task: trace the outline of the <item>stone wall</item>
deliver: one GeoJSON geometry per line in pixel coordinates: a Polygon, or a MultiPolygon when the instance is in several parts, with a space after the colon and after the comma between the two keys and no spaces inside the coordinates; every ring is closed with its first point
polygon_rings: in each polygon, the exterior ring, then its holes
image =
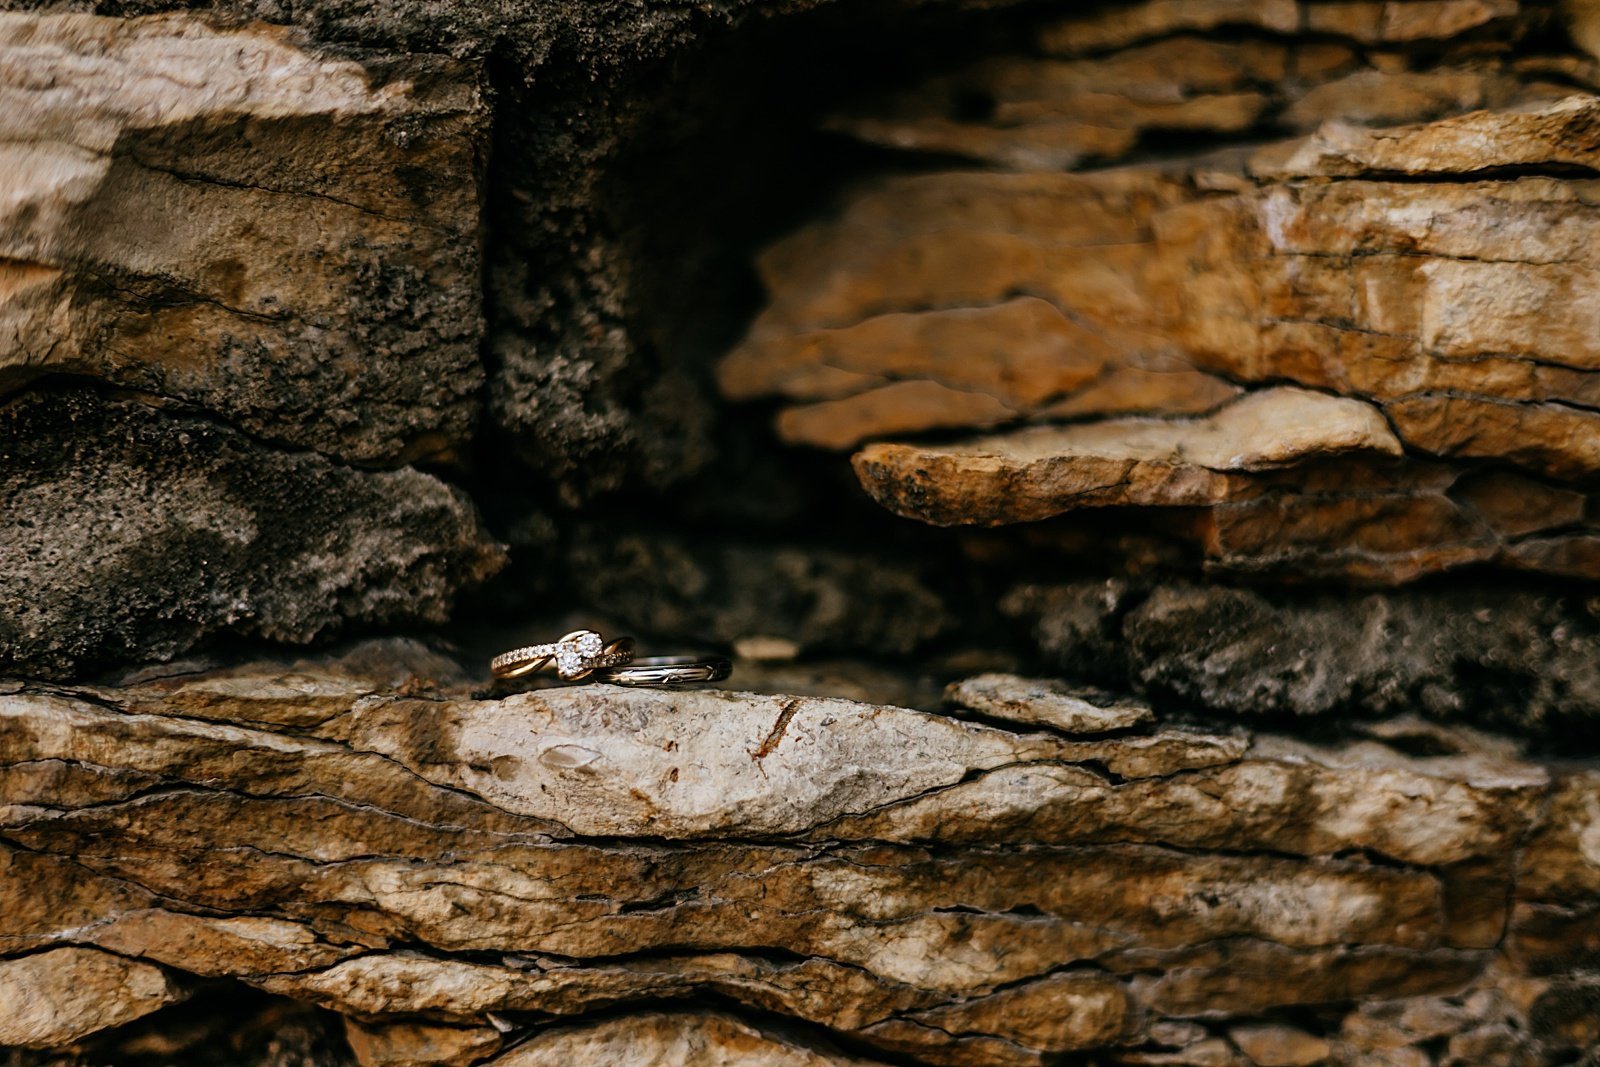
{"type": "Polygon", "coordinates": [[[1511,0],[1153,0],[1085,5],[948,0],[414,3],[0,3],[0,1008],[7,1064],[836,1064],[1547,1065],[1600,1063],[1600,776],[1590,726],[1600,715],[1600,252],[1600,30],[1589,4],[1511,0]],[[488,654],[581,625],[635,635],[652,650],[732,649],[733,682],[707,691],[490,685],[488,654]]]}

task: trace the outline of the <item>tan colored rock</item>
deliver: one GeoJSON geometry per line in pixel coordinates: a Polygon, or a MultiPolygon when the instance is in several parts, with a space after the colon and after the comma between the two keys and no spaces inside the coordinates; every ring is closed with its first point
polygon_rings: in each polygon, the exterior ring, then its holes
{"type": "Polygon", "coordinates": [[[1039,35],[1039,43],[1048,53],[1072,55],[1125,47],[1140,41],[1186,32],[1214,30],[1225,27],[1245,27],[1287,34],[1300,29],[1302,12],[1294,0],[1145,0],[1141,2],[1071,17],[1046,27],[1039,35]]]}
{"type": "Polygon", "coordinates": [[[1119,1062],[1142,1067],[1242,1067],[1244,1062],[1230,1043],[1223,1038],[1205,1038],[1176,1051],[1168,1052],[1137,1052],[1124,1055],[1119,1062]]]}
{"type": "Polygon", "coordinates": [[[992,426],[1014,420],[1019,413],[991,395],[953,389],[931,380],[895,382],[841,399],[790,407],[779,414],[776,425],[779,438],[789,444],[800,444],[837,451],[855,447],[870,438],[936,430],[992,426]]]}
{"type": "MultiPolygon", "coordinates": [[[[1445,995],[1486,974],[1510,915],[1518,947],[1548,960],[1560,901],[1587,892],[1581,870],[1582,783],[1552,791],[1545,769],[1491,739],[1397,724],[1330,746],[1166,729],[1143,733],[1140,713],[1110,737],[1072,739],[827,698],[570,686],[490,700],[464,696],[465,683],[424,684],[413,670],[354,653],[328,663],[270,664],[85,691],[25,686],[0,698],[0,766],[59,766],[8,800],[0,859],[0,951],[16,966],[98,946],[190,974],[241,981],[347,1014],[362,1063],[477,1062],[530,1018],[566,1020],[514,1041],[509,1057],[723,1048],[699,1009],[661,1032],[630,1006],[672,1000],[789,1019],[885,1056],[953,1064],[1044,1064],[1067,1052],[1146,1048],[1148,1027],[1200,1014],[1261,1015],[1294,1005],[1445,995]],[[1521,842],[1548,874],[1511,890],[1521,842]]],[[[994,720],[1057,721],[1063,694],[1052,687],[989,679],[956,688],[994,720]]],[[[733,1022],[742,1056],[834,1055],[733,1022]]]]}
{"type": "Polygon", "coordinates": [[[911,91],[877,104],[873,111],[836,116],[828,127],[872,143],[901,149],[967,156],[1024,170],[1064,170],[1086,161],[1107,161],[1126,155],[1149,130],[1186,130],[1230,134],[1251,128],[1262,118],[1272,101],[1255,87],[1286,78],[1289,52],[1283,45],[1250,40],[1230,42],[1176,36],[1095,57],[1067,61],[1026,56],[996,56],[952,74],[937,77],[911,91]],[[985,114],[975,120],[960,113],[959,101],[981,101],[985,114]]]}
{"type": "Polygon", "coordinates": [[[1449,38],[1483,26],[1515,17],[1520,9],[1516,0],[1339,0],[1311,0],[1303,5],[1305,19],[1304,28],[1313,32],[1343,35],[1364,43],[1398,43],[1449,38]]]}
{"type": "Polygon", "coordinates": [[[1115,1044],[1124,1032],[1130,1005],[1123,985],[1101,974],[1066,972],[956,1005],[949,1005],[910,1015],[903,1025],[881,1024],[869,1031],[889,1046],[937,1060],[951,1058],[942,1054],[940,1034],[993,1034],[992,1045],[1005,1042],[1048,1055],[1115,1044]]]}
{"type": "MultiPolygon", "coordinates": [[[[1273,81],[1286,125],[1332,122],[1311,138],[1255,153],[1248,182],[1238,153],[1082,174],[932,173],[877,181],[850,197],[836,217],[804,227],[761,258],[771,302],[721,368],[722,389],[733,398],[783,397],[778,432],[788,442],[836,449],[876,441],[854,460],[868,493],[898,513],[945,525],[1032,522],[1088,506],[1183,508],[1166,529],[1214,572],[1398,583],[1475,564],[1589,579],[1600,576],[1600,541],[1586,497],[1549,483],[1588,480],[1600,467],[1594,408],[1600,401],[1600,358],[1591,329],[1598,192],[1569,169],[1586,167],[1594,98],[1559,91],[1557,69],[1502,62],[1464,44],[1433,68],[1396,53],[1258,42],[1236,54],[1196,38],[1175,37],[1101,55],[1101,50],[1193,28],[1245,25],[1282,30],[1271,4],[1170,7],[1157,2],[1070,20],[1088,55],[1047,61],[997,58],[932,82],[873,118],[903,123],[967,90],[994,100],[994,115],[968,123],[995,131],[1071,114],[1075,97],[1180,101],[1273,81]],[[1166,417],[1252,409],[1239,387],[1288,383],[1370,401],[1379,455],[1410,454],[1403,465],[1307,450],[1294,471],[1242,474],[1201,461],[1149,455],[1178,441],[1130,420],[1013,432],[965,444],[924,447],[898,440],[924,432],[1136,414],[1166,417]],[[1532,476],[1517,518],[1473,486],[1472,463],[1516,464],[1532,476]],[[1504,169],[1551,168],[1554,176],[1474,180],[1504,169]]],[[[1522,18],[1515,3],[1309,4],[1305,24],[1370,44],[1450,39],[1522,18]]]]}
{"type": "Polygon", "coordinates": [[[1600,893],[1600,772],[1582,771],[1562,779],[1552,797],[1550,815],[1544,831],[1530,840],[1521,860],[1519,891],[1529,899],[1574,904],[1600,893]]]}
{"type": "Polygon", "coordinates": [[[1254,1015],[1289,1006],[1339,1003],[1363,998],[1378,999],[1457,991],[1482,972],[1490,960],[1483,954],[1440,950],[1422,953],[1398,953],[1390,949],[1365,947],[1310,950],[1292,950],[1262,942],[1243,941],[1228,945],[1214,945],[1169,955],[1132,951],[1116,964],[1132,968],[1165,967],[1165,974],[1153,980],[1134,979],[1135,994],[1153,1011],[1183,1017],[1230,1014],[1254,1015]]]}
{"type": "Polygon", "coordinates": [[[725,394],[739,400],[777,393],[793,400],[822,402],[790,407],[780,414],[777,427],[785,441],[840,450],[868,438],[933,429],[991,425],[1028,416],[1051,418],[1123,412],[1179,412],[1211,410],[1237,394],[1237,388],[1179,363],[1126,366],[1123,353],[1109,345],[1102,331],[1067,316],[1052,303],[1033,297],[1021,297],[991,306],[875,316],[847,328],[785,333],[757,330],[719,365],[719,381],[725,394]]]}
{"type": "Polygon", "coordinates": [[[1128,281],[1149,257],[1150,221],[1162,210],[1194,199],[1185,174],[1149,168],[1128,168],[1090,174],[971,172],[941,173],[886,178],[865,186],[849,200],[837,218],[803,228],[763,251],[757,263],[772,300],[750,327],[750,343],[767,343],[801,333],[852,327],[873,316],[915,309],[953,309],[998,306],[1025,292],[1060,308],[1070,321],[1057,329],[1077,341],[1085,330],[1101,334],[1094,351],[1117,352],[1128,333],[1118,329],[1120,316],[1146,306],[1128,281]]]}
{"type": "Polygon", "coordinates": [[[1037,428],[955,445],[917,446],[894,444],[871,445],[852,459],[859,481],[875,500],[899,514],[939,524],[1033,521],[1083,506],[1207,506],[1253,493],[1252,482],[1242,474],[1344,453],[1398,455],[1401,447],[1378,412],[1365,404],[1282,387],[1248,395],[1207,418],[1194,420],[1113,420],[1061,428],[1037,428]]]}
{"type": "Polygon", "coordinates": [[[872,1067],[874,1062],[835,1051],[805,1046],[737,1018],[714,1012],[651,1012],[567,1028],[554,1028],[539,1033],[510,1052],[488,1062],[495,1067],[618,1067],[646,1063],[663,1067],[872,1067]]]}
{"type": "Polygon", "coordinates": [[[962,157],[1004,164],[1021,170],[1054,171],[1071,169],[1087,160],[1115,159],[1127,153],[1138,141],[1136,130],[1101,126],[1073,119],[1046,119],[1022,126],[1000,127],[933,116],[901,119],[864,116],[839,118],[830,123],[831,128],[848,133],[864,141],[888,147],[962,157]]]}
{"type": "Polygon", "coordinates": [[[1059,758],[1072,744],[1044,734],[1022,735],[938,716],[839,700],[716,692],[695,694],[695,714],[684,716],[679,698],[657,691],[599,687],[581,693],[570,689],[519,694],[491,704],[474,701],[373,703],[329,726],[328,735],[361,751],[382,754],[438,785],[483,798],[498,808],[589,836],[647,833],[655,837],[690,838],[727,834],[776,835],[802,832],[839,815],[887,804],[906,795],[953,784],[972,772],[1025,760],[1059,758]],[[775,773],[788,779],[783,791],[772,790],[775,773]],[[885,717],[894,727],[880,730],[871,725],[885,717]],[[419,713],[430,721],[425,731],[415,727],[419,713]]]}
{"type": "Polygon", "coordinates": [[[357,1063],[363,1067],[468,1067],[493,1055],[503,1045],[504,1035],[493,1026],[461,1027],[418,1022],[404,1022],[369,1025],[347,1017],[345,1021],[345,1035],[357,1063]]]}
{"type": "Polygon", "coordinates": [[[1498,71],[1475,68],[1400,72],[1364,68],[1315,86],[1298,95],[1282,114],[1285,122],[1296,129],[1311,130],[1325,122],[1386,126],[1444,117],[1487,107],[1502,107],[1518,101],[1530,92],[1517,79],[1498,71]]]}
{"type": "Polygon", "coordinates": [[[97,1031],[130,1022],[182,998],[180,988],[159,968],[91,949],[63,947],[16,959],[0,960],[0,1002],[6,1009],[0,1016],[0,1045],[40,1047],[63,1046],[97,1031]]]}
{"type": "Polygon", "coordinates": [[[990,306],[918,313],[895,313],[868,318],[847,328],[753,337],[724,358],[718,369],[721,390],[732,399],[751,399],[774,393],[797,399],[834,399],[846,384],[853,390],[921,375],[954,389],[987,394],[1009,407],[1027,411],[1092,382],[1118,354],[1100,335],[1067,317],[1052,303],[1033,297],[1020,297],[990,306]]]}
{"type": "Polygon", "coordinates": [[[1234,1027],[1229,1030],[1229,1037],[1257,1067],[1309,1067],[1327,1061],[1332,1051],[1330,1042],[1294,1027],[1268,1024],[1264,1025],[1234,1027]]]}
{"type": "Polygon", "coordinates": [[[1452,494],[1470,506],[1500,535],[1514,537],[1582,523],[1586,507],[1586,496],[1575,491],[1551,486],[1507,472],[1489,472],[1479,476],[1465,479],[1452,486],[1452,494]]]}
{"type": "Polygon", "coordinates": [[[1241,389],[1221,378],[1183,367],[1169,370],[1130,367],[1108,367],[1104,374],[1071,395],[1049,404],[1034,414],[1039,421],[1071,420],[1097,416],[1132,415],[1171,415],[1202,414],[1218,408],[1241,395],[1241,389]]]}
{"type": "Polygon", "coordinates": [[[1422,176],[1472,175],[1497,167],[1593,167],[1600,158],[1595,119],[1600,106],[1592,95],[1582,94],[1514,109],[1474,112],[1421,125],[1378,130],[1331,122],[1286,154],[1279,148],[1256,156],[1251,168],[1259,177],[1354,176],[1371,173],[1422,176]]]}
{"type": "Polygon", "coordinates": [[[1287,36],[1305,31],[1346,36],[1365,44],[1392,43],[1447,39],[1492,23],[1513,19],[1520,11],[1516,0],[1308,0],[1302,3],[1284,0],[1145,0],[1111,9],[1075,16],[1046,28],[1038,37],[1045,50],[1058,54],[1073,55],[1129,46],[1139,41],[1182,33],[1243,27],[1287,36]]]}
{"type": "Polygon", "coordinates": [[[1154,714],[1147,704],[1117,698],[1111,694],[1069,686],[1056,681],[1024,678],[1003,674],[984,674],[953,683],[944,692],[948,703],[990,716],[1028,724],[1050,726],[1068,733],[1099,733],[1147,725],[1154,720],[1154,714]]]}
{"type": "Polygon", "coordinates": [[[1285,373],[1306,384],[1381,400],[1401,439],[1418,451],[1448,457],[1503,458],[1549,477],[1578,478],[1595,469],[1590,411],[1597,359],[1593,338],[1576,324],[1587,306],[1595,194],[1589,183],[1529,178],[1516,181],[1431,184],[1354,181],[1272,187],[1247,200],[1201,204],[1168,212],[1160,219],[1160,239],[1187,257],[1168,285],[1203,284],[1205,300],[1188,304],[1178,327],[1196,364],[1244,380],[1280,381],[1285,373]],[[1539,220],[1518,228],[1517,218],[1539,220]]]}
{"type": "Polygon", "coordinates": [[[83,375],[207,408],[255,435],[370,465],[392,465],[457,449],[470,431],[483,375],[476,353],[480,331],[476,160],[487,120],[477,72],[467,65],[427,58],[365,62],[309,53],[281,29],[260,24],[226,28],[184,14],[127,19],[11,12],[0,15],[0,169],[12,179],[0,196],[0,333],[0,392],[45,374],[83,375]]]}

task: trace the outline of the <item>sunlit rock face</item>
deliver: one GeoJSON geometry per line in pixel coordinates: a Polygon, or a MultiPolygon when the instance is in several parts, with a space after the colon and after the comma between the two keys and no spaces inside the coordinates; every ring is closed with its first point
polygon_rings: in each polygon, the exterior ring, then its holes
{"type": "Polygon", "coordinates": [[[1083,1049],[1134,1064],[1160,1048],[1321,1048],[1349,1063],[1368,1050],[1481,1039],[1510,1024],[1524,1063],[1552,1062],[1571,1045],[1570,981],[1553,976],[1585,942],[1593,775],[1563,773],[1490,736],[1398,718],[1334,744],[1174,725],[1138,702],[995,673],[952,686],[948,714],[843,700],[727,691],[667,692],[584,685],[476,700],[463,674],[401,642],[322,662],[266,663],[115,688],[21,688],[0,699],[6,878],[0,980],[32,1006],[52,988],[91,990],[5,1020],[15,1043],[54,1045],[159,1009],[204,979],[231,978],[350,1016],[350,1043],[362,1063],[537,1062],[536,1049],[681,1062],[686,1046],[735,1062],[1037,1064],[1083,1049]],[[711,995],[734,1014],[615,1010],[711,995]],[[1229,1022],[1291,1017],[1295,1026],[1229,1022]]]}
{"type": "Polygon", "coordinates": [[[476,349],[481,332],[477,164],[488,116],[474,69],[429,57],[339,60],[310,51],[279,28],[261,25],[224,29],[185,15],[133,19],[0,14],[0,124],[7,181],[0,207],[0,390],[12,391],[45,374],[88,377],[211,410],[258,437],[369,466],[390,466],[459,449],[472,429],[483,374],[476,349]]]}
{"type": "Polygon", "coordinates": [[[1523,46],[1548,13],[1508,4],[1147,3],[1074,17],[1038,30],[1031,43],[834,117],[835,131],[947,164],[862,184],[837,209],[768,247],[760,263],[769,301],[719,371],[725,396],[780,399],[776,432],[794,445],[857,451],[853,464],[865,490],[896,513],[940,525],[1031,522],[1087,507],[1203,508],[1190,536],[1216,571],[1392,584],[1472,564],[1592,579],[1600,570],[1586,489],[1600,471],[1594,330],[1596,117],[1592,60],[1523,46]],[[1358,401],[1386,431],[1385,448],[1350,446],[1333,420],[1306,412],[1299,454],[1273,463],[1287,474],[1218,478],[1280,440],[1282,421],[1249,418],[1288,384],[1358,401]],[[986,166],[951,169],[952,155],[986,166]]]}

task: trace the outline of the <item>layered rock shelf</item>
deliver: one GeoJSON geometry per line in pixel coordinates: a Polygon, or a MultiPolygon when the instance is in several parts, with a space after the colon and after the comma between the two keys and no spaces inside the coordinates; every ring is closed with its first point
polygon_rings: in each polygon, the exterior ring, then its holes
{"type": "Polygon", "coordinates": [[[1600,1049],[1600,176],[1600,7],[1570,0],[1111,0],[1095,3],[596,0],[0,1],[0,1064],[4,1067],[734,1067],[1596,1067],[1600,1049]],[[491,681],[488,658],[584,626],[646,654],[729,655],[732,681],[699,690],[491,681]]]}
{"type": "Polygon", "coordinates": [[[1526,758],[1504,739],[1401,717],[1331,744],[1169,722],[1136,702],[993,675],[951,687],[949,711],[732,691],[668,693],[585,686],[475,699],[454,680],[409,674],[405,645],[320,662],[268,663],[109,688],[13,686],[3,700],[5,874],[0,989],[20,990],[0,1026],[6,1044],[56,1045],[148,1013],[222,979],[331,1008],[345,1018],[362,1064],[616,1062],[1040,1064],[1090,1048],[1123,1063],[1372,1062],[1361,1057],[1448,1046],[1455,1062],[1553,1062],[1593,1037],[1595,987],[1562,973],[1591,940],[1597,873],[1590,852],[1600,774],[1526,758]]]}
{"type": "Polygon", "coordinates": [[[833,216],[807,224],[766,251],[760,263],[770,302],[719,371],[729,398],[781,397],[776,431],[793,444],[855,452],[854,467],[868,493],[897,513],[941,525],[1026,522],[1088,507],[1205,507],[1204,559],[1220,572],[1305,574],[1390,584],[1477,563],[1589,578],[1599,574],[1583,493],[1597,473],[1591,280],[1596,100],[1588,58],[1519,56],[1511,49],[1537,11],[1514,4],[1173,4],[1146,2],[1040,29],[1029,51],[991,58],[835,120],[834,129],[907,152],[964,156],[992,165],[888,177],[853,190],[833,216]],[[1275,446],[1278,424],[1239,416],[1241,390],[1263,405],[1287,383],[1357,400],[1392,432],[1396,452],[1385,465],[1346,461],[1340,421],[1309,420],[1289,479],[1220,479],[1186,451],[1194,432],[1229,436],[1202,451],[1233,459],[1275,446]],[[1521,478],[1488,491],[1505,502],[1571,493],[1577,512],[1536,505],[1538,529],[1512,522],[1477,490],[1482,467],[1513,467],[1521,478]],[[923,447],[906,434],[1082,422],[1070,430],[1022,428],[923,447]],[[1179,131],[1196,151],[1149,161],[1149,139],[1179,131]]]}

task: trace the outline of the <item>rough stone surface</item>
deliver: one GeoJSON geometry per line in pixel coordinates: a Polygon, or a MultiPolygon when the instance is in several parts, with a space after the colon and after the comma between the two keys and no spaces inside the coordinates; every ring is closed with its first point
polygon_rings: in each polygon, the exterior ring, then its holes
{"type": "Polygon", "coordinates": [[[181,998],[179,989],[160,968],[88,948],[62,947],[15,959],[0,960],[0,1002],[7,1008],[0,1020],[0,1045],[43,1047],[65,1045],[95,1031],[128,1023],[181,998]]]}
{"type": "Polygon", "coordinates": [[[471,1027],[451,1026],[409,1021],[371,1025],[346,1017],[345,1034],[356,1063],[363,1067],[465,1067],[491,1056],[501,1048],[504,1039],[501,1031],[493,1025],[471,1027]]]}
{"type": "Polygon", "coordinates": [[[271,26],[224,29],[185,15],[130,19],[0,12],[0,134],[7,185],[0,207],[0,338],[0,390],[13,390],[47,373],[91,377],[205,408],[256,436],[363,464],[388,466],[460,450],[473,428],[483,374],[476,351],[481,332],[477,170],[487,118],[474,69],[440,58],[336,60],[309,53],[271,26]]]}
{"type": "Polygon", "coordinates": [[[1583,1064],[1597,1056],[1600,779],[1581,728],[1599,709],[1592,604],[1529,575],[1600,578],[1591,330],[1595,20],[1586,5],[1502,0],[1156,0],[1085,7],[975,4],[511,0],[493,5],[247,1],[189,16],[143,16],[180,0],[92,1],[97,15],[12,16],[0,88],[42,104],[4,110],[20,151],[85,152],[82,184],[58,167],[29,169],[4,232],[51,244],[0,278],[1,498],[2,664],[60,680],[0,682],[0,972],[16,976],[83,959],[197,995],[143,1017],[142,978],[49,997],[47,1051],[9,1054],[13,1067],[145,1062],[310,1067],[438,1063],[1355,1064],[1583,1064]],[[675,692],[493,687],[438,653],[541,618],[609,609],[657,644],[726,641],[748,652],[732,689],[675,692]],[[453,632],[286,664],[205,638],[308,640],[345,628],[429,625],[501,559],[463,492],[473,494],[522,565],[453,632]],[[867,445],[897,510],[968,529],[905,528],[861,497],[835,453],[867,445]],[[1340,583],[1394,584],[1473,566],[1473,585],[1365,596],[1340,583]],[[84,682],[115,660],[168,658],[193,645],[200,660],[84,682]],[[751,293],[739,274],[757,244],[768,301],[739,340],[751,293]],[[201,365],[219,321],[263,344],[201,365]],[[768,405],[723,419],[712,403],[712,361],[725,399],[768,405]],[[1458,724],[1492,722],[1560,758],[1458,724]],[[998,432],[979,463],[961,438],[998,432]]]}
{"type": "Polygon", "coordinates": [[[1552,931],[1582,923],[1596,884],[1585,849],[1596,776],[1553,773],[1506,742],[1461,730],[1398,722],[1333,745],[1153,725],[1098,740],[1027,731],[1048,709],[990,710],[987,724],[838,699],[568,686],[489,701],[417,675],[391,689],[400,667],[378,649],[324,665],[263,663],[217,675],[176,675],[115,688],[12,686],[0,700],[1,954],[100,950],[179,974],[232,978],[348,1015],[364,1062],[484,1062],[504,1032],[513,1064],[547,1047],[576,1062],[622,1062],[625,1048],[773,1057],[772,1062],[857,1062],[829,1048],[841,1040],[865,1056],[944,1064],[1043,1064],[1074,1050],[1133,1057],[1231,1039],[1204,1021],[1298,1010],[1306,1041],[1382,1043],[1361,1021],[1386,1003],[1416,1032],[1408,1041],[1486,1046],[1511,1019],[1537,1064],[1572,1046],[1567,971],[1586,955],[1551,955],[1552,931]],[[657,1013],[660,1001],[709,998],[733,1013],[657,1013]]]}
{"type": "Polygon", "coordinates": [[[1030,522],[1093,506],[1206,508],[1175,523],[1214,570],[1393,584],[1473,564],[1600,578],[1596,531],[1559,494],[1585,488],[1599,470],[1587,312],[1592,255],[1595,100],[1589,60],[1515,51],[1549,12],[1512,2],[1170,4],[1156,1],[1074,14],[1034,34],[1042,52],[998,52],[836,117],[831,129],[939,163],[859,183],[828,213],[770,245],[759,262],[769,301],[718,371],[730,400],[778,399],[777,436],[793,444],[858,452],[853,463],[870,495],[899,514],[942,525],[1030,522]],[[1090,448],[1146,439],[1126,415],[1223,418],[1288,383],[1364,401],[1405,462],[1384,466],[1307,451],[1297,469],[1269,479],[1207,478],[1171,465],[1124,470],[1090,448]],[[1507,526],[1505,500],[1478,495],[1488,465],[1521,467],[1530,501],[1507,526]],[[906,435],[999,428],[974,441],[904,442],[906,435]],[[950,169],[952,155],[997,165],[990,169],[950,169]]]}
{"type": "Polygon", "coordinates": [[[1250,497],[1257,490],[1249,478],[1237,475],[1349,453],[1397,457],[1401,447],[1377,410],[1358,402],[1295,389],[1273,389],[1252,394],[1205,418],[1184,420],[1118,419],[1059,428],[1040,428],[950,445],[875,444],[866,448],[853,460],[857,475],[869,495],[896,513],[943,525],[962,523],[990,525],[1047,518],[1073,508],[1095,506],[1203,507],[1250,497]]]}
{"type": "Polygon", "coordinates": [[[315,455],[264,450],[244,435],[203,419],[164,414],[132,399],[107,400],[83,391],[31,392],[0,405],[0,549],[0,660],[8,669],[62,677],[118,662],[169,659],[217,629],[297,644],[335,631],[352,620],[395,624],[443,621],[458,588],[487,578],[503,561],[500,547],[486,536],[466,495],[420,471],[359,472],[315,455]]]}
{"type": "Polygon", "coordinates": [[[1285,595],[1247,589],[1172,583],[1153,588],[1118,582],[1015,589],[1005,607],[1026,621],[1040,650],[1053,667],[1234,715],[1391,715],[1417,711],[1447,719],[1467,718],[1537,730],[1556,729],[1600,714],[1600,606],[1590,597],[1489,587],[1437,588],[1353,596],[1333,594],[1285,595]]]}
{"type": "Polygon", "coordinates": [[[1145,725],[1153,721],[1153,712],[1145,704],[1125,700],[1106,692],[1068,686],[1048,679],[1031,679],[1005,674],[984,674],[953,683],[946,689],[945,698],[948,703],[973,711],[1015,721],[1050,726],[1068,733],[1100,733],[1145,725]]]}
{"type": "Polygon", "coordinates": [[[546,1064],[617,1065],[647,1063],[669,1067],[869,1067],[877,1062],[850,1056],[836,1050],[815,1048],[737,1018],[717,1013],[645,1012],[614,1020],[545,1031],[511,1052],[487,1062],[499,1067],[541,1067],[546,1064]]]}

